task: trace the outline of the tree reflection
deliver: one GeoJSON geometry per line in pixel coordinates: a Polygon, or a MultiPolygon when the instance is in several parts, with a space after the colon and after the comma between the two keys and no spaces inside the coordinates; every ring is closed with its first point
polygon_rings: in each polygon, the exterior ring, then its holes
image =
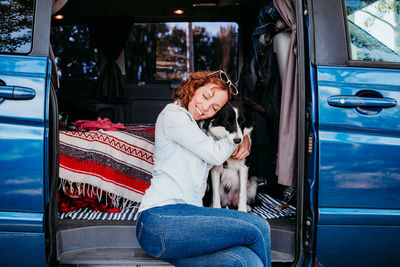
{"type": "Polygon", "coordinates": [[[346,2],[347,17],[352,47],[352,58],[359,60],[388,61],[398,62],[400,57],[400,0],[377,0],[363,1],[359,0],[357,1],[346,2]]]}
{"type": "Polygon", "coordinates": [[[31,50],[32,29],[34,4],[34,0],[20,0],[16,1],[0,1],[0,39],[1,41],[0,52],[17,53],[27,53],[31,50]]]}
{"type": "Polygon", "coordinates": [[[100,62],[97,50],[91,47],[90,43],[88,26],[84,25],[75,25],[71,26],[52,26],[51,42],[56,59],[60,77],[64,79],[97,79],[100,62]]]}
{"type": "MultiPolygon", "coordinates": [[[[125,61],[126,75],[128,79],[138,81],[169,80],[178,79],[187,72],[187,48],[185,23],[137,23],[133,25],[125,49],[125,61]]],[[[90,47],[90,33],[87,25],[74,25],[72,26],[52,26],[51,41],[61,77],[65,79],[94,79],[98,76],[98,72],[101,67],[100,63],[101,57],[98,51],[90,47]]],[[[237,61],[237,28],[229,24],[212,33],[200,24],[193,27],[193,59],[194,71],[222,69],[230,74],[232,78],[236,77],[237,61]]]]}
{"type": "MultiPolygon", "coordinates": [[[[187,68],[187,50],[186,33],[184,27],[178,27],[176,23],[161,23],[157,24],[136,24],[134,25],[126,47],[125,56],[128,78],[135,80],[170,80],[177,79],[188,71],[187,68]]],[[[206,27],[196,26],[193,29],[194,71],[207,70],[222,69],[230,73],[233,77],[236,76],[237,60],[237,33],[232,26],[220,27],[219,33],[215,35],[208,32],[206,27]]]]}

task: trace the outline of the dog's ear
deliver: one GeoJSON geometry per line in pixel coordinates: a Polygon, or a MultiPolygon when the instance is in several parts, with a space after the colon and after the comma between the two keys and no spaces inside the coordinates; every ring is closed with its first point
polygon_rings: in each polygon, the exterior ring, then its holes
{"type": "Polygon", "coordinates": [[[204,120],[203,129],[208,129],[212,120],[212,118],[209,118],[204,120]]]}
{"type": "Polygon", "coordinates": [[[202,128],[205,129],[207,129],[212,126],[212,123],[215,122],[216,118],[218,113],[213,116],[213,117],[203,120],[203,124],[202,128]]]}

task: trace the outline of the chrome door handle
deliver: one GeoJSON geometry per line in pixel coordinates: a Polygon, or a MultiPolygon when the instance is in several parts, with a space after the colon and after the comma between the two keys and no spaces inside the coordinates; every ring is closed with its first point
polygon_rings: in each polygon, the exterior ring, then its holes
{"type": "Polygon", "coordinates": [[[391,98],[380,98],[366,97],[362,97],[350,95],[339,95],[335,96],[330,96],[327,101],[329,105],[334,107],[351,108],[363,107],[364,108],[389,108],[394,107],[397,105],[397,101],[395,99],[391,98]]]}
{"type": "Polygon", "coordinates": [[[29,100],[34,98],[36,94],[35,90],[30,88],[17,86],[0,86],[0,99],[22,100],[29,100]]]}

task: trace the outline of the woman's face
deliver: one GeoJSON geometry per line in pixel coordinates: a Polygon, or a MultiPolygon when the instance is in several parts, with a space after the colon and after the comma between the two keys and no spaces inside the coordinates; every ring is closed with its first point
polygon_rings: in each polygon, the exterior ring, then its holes
{"type": "Polygon", "coordinates": [[[228,91],[222,89],[214,84],[210,83],[198,88],[195,92],[194,95],[188,105],[188,110],[195,120],[197,121],[209,118],[216,114],[227,102],[229,97],[228,96],[228,91]]]}

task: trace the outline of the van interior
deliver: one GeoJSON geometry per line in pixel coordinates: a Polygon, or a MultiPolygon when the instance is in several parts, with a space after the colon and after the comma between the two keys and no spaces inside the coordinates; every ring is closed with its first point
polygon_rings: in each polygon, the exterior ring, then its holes
{"type": "MultiPolygon", "coordinates": [[[[53,139],[57,157],[53,164],[57,169],[55,178],[51,180],[51,193],[52,205],[48,234],[52,243],[50,256],[63,265],[93,265],[156,266],[169,264],[147,255],[140,247],[136,239],[135,228],[135,213],[138,204],[101,191],[97,186],[85,187],[85,182],[66,181],[64,177],[66,170],[61,168],[66,159],[60,159],[67,153],[72,161],[81,152],[67,152],[80,145],[76,143],[67,144],[66,132],[74,132],[73,125],[77,120],[94,121],[107,118],[115,125],[120,123],[130,130],[130,136],[144,129],[150,130],[144,134],[135,135],[152,144],[151,133],[158,115],[165,105],[172,102],[172,92],[177,88],[186,72],[202,70],[224,70],[237,84],[240,96],[247,97],[264,106],[268,115],[257,114],[253,139],[252,152],[256,157],[255,172],[259,180],[258,192],[270,196],[280,205],[285,202],[290,205],[284,214],[275,218],[266,218],[271,225],[272,259],[273,266],[292,266],[299,258],[298,240],[301,204],[302,191],[297,185],[303,181],[294,170],[291,185],[282,184],[276,174],[281,104],[284,98],[282,87],[287,71],[286,66],[291,38],[291,28],[270,1],[252,0],[179,0],[169,1],[137,0],[133,1],[119,0],[110,1],[102,0],[67,0],[65,5],[53,6],[53,13],[50,39],[56,65],[52,67],[52,83],[51,106],[56,130],[53,139]],[[87,194],[89,188],[98,197],[104,195],[106,207],[89,215],[78,212],[84,210],[92,212],[90,205],[74,206],[76,198],[82,197],[81,190],[87,194]],[[122,205],[117,212],[108,206],[110,202],[115,206],[122,205]],[[60,200],[66,197],[73,199],[67,203],[60,200]]],[[[92,153],[90,160],[96,161],[96,153],[92,153]]],[[[121,159],[115,159],[122,166],[121,159]]]]}

